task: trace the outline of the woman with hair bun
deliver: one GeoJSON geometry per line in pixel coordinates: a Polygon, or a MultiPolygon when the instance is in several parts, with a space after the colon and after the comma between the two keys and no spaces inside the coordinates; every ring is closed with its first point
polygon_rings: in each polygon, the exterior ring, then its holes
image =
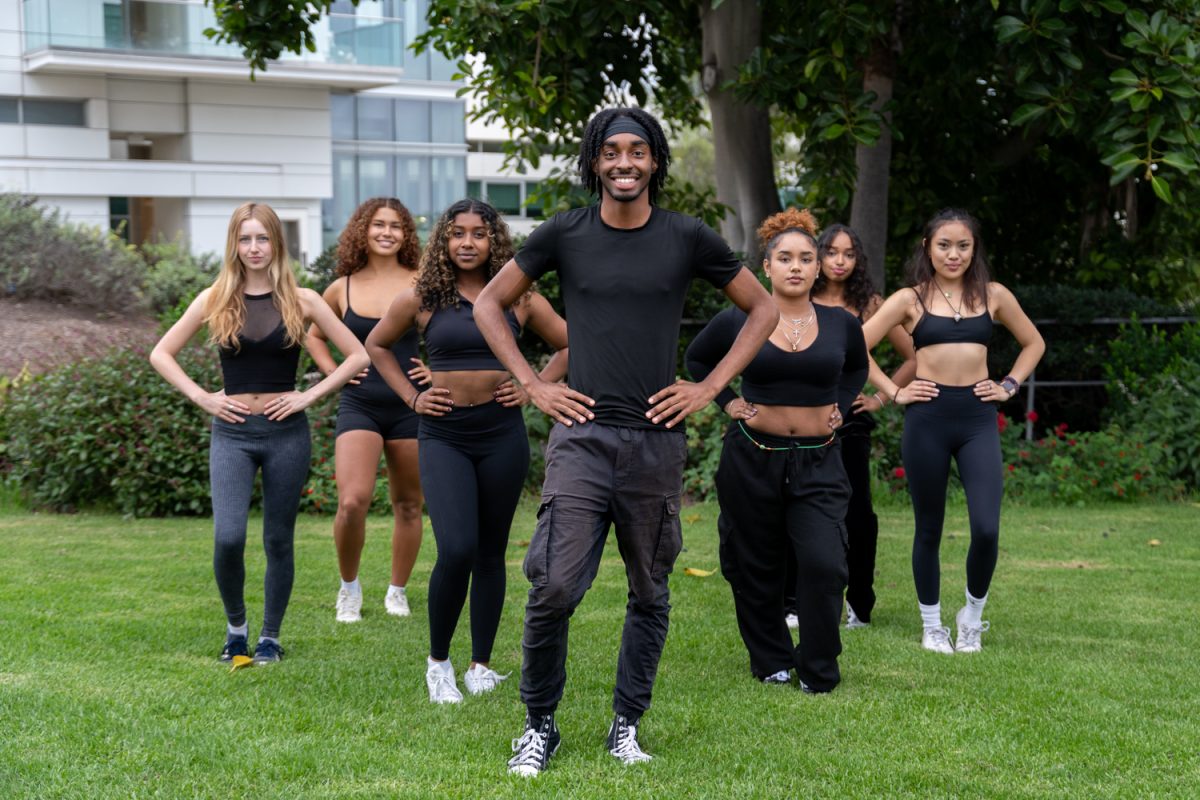
{"type": "MultiPolygon", "coordinates": [[[[847,572],[845,519],[850,488],[840,454],[841,445],[834,432],[864,385],[869,366],[860,323],[845,310],[813,303],[811,293],[820,269],[815,221],[809,212],[789,209],[768,218],[758,230],[765,254],[763,264],[780,317],[777,328],[742,373],[742,398],[727,388],[715,400],[733,420],[726,434],[715,480],[721,510],[718,523],[722,572],[732,588],[739,629],[749,654],[752,675],[767,684],[788,684],[793,666],[805,693],[828,693],[841,681],[837,660],[841,650],[839,625],[847,572]],[[794,647],[784,617],[786,561],[794,555],[798,566],[797,607],[799,644],[794,647]]],[[[702,380],[727,352],[746,319],[746,313],[732,307],[716,315],[686,351],[687,366],[695,380],[702,380]]]]}
{"type": "Polygon", "coordinates": [[[997,560],[1003,469],[995,406],[1012,398],[1043,356],[1045,342],[1010,290],[992,280],[978,221],[964,210],[943,209],[930,220],[908,263],[910,286],[891,295],[863,327],[868,346],[873,347],[898,324],[909,330],[916,353],[916,379],[902,388],[881,373],[871,375],[871,382],[898,405],[907,405],[901,450],[915,517],[912,565],[923,629],[922,648],[944,654],[980,652],[982,633],[991,627],[981,618],[997,560]],[[956,642],[941,621],[939,554],[951,457],[955,459],[966,498],[971,536],[966,563],[966,603],[956,615],[956,642]],[[1009,329],[1022,348],[1009,373],[997,382],[988,376],[988,342],[995,322],[1009,329]]]}
{"type": "Polygon", "coordinates": [[[262,473],[263,544],[267,560],[262,628],[253,659],[256,664],[269,664],[281,660],[280,629],[292,590],[294,526],[302,488],[309,472],[311,443],[305,409],[361,372],[369,362],[362,346],[315,291],[297,287],[278,216],[264,203],[245,203],[233,212],[229,225],[223,266],[214,284],[201,292],[155,346],[149,361],[168,382],[213,417],[210,462],[214,532],[214,571],[227,618],[227,635],[220,661],[248,655],[248,625],[243,593],[245,577],[244,555],[248,512],[258,470],[262,473]],[[344,362],[314,386],[300,393],[294,388],[305,324],[318,324],[346,356],[344,362]],[[224,388],[212,393],[197,385],[176,362],[178,352],[206,325],[210,342],[219,349],[224,388]]]}
{"type": "MultiPolygon", "coordinates": [[[[389,492],[393,515],[389,588],[383,599],[386,613],[403,618],[411,614],[406,589],[421,544],[423,503],[418,467],[417,416],[382,379],[378,371],[369,369],[345,386],[340,398],[336,422],[335,463],[338,505],[333,527],[341,582],[335,605],[337,622],[352,623],[360,621],[364,595],[358,578],[367,518],[373,500],[381,453],[386,461],[389,492]]],[[[357,207],[340,236],[337,249],[337,279],[324,291],[324,300],[363,343],[395,297],[415,283],[420,249],[413,216],[397,198],[371,198],[357,207]]],[[[415,329],[391,345],[395,360],[409,368],[410,379],[422,374],[415,329]]],[[[306,344],[321,372],[329,375],[337,366],[321,328],[311,326],[306,344]]]]}

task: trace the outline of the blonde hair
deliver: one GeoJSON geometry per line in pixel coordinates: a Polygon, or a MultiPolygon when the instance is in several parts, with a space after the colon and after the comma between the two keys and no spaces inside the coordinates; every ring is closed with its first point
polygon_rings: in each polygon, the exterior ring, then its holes
{"type": "Polygon", "coordinates": [[[272,287],[272,301],[281,316],[285,331],[285,340],[289,346],[298,345],[304,338],[305,321],[303,309],[299,299],[297,282],[291,268],[281,222],[271,206],[261,203],[247,202],[235,209],[230,219],[222,268],[212,287],[205,306],[205,321],[208,326],[210,343],[227,348],[239,348],[238,336],[244,325],[246,313],[243,292],[245,284],[245,267],[239,258],[237,244],[241,225],[251,219],[257,220],[265,228],[272,245],[272,260],[268,267],[268,274],[272,287]]]}

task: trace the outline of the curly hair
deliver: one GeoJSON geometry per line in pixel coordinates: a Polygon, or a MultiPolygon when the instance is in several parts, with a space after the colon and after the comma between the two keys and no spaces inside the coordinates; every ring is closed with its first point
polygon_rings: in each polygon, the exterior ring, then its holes
{"type": "Polygon", "coordinates": [[[459,295],[456,285],[457,268],[450,257],[448,242],[456,217],[465,213],[476,213],[483,219],[488,232],[489,250],[486,278],[490,281],[513,256],[514,250],[508,226],[493,206],[480,200],[462,199],[449,206],[437,221],[421,256],[415,290],[421,302],[420,308],[423,312],[459,306],[459,295]]]}
{"type": "Polygon", "coordinates": [[[371,221],[376,212],[382,208],[388,208],[398,213],[402,227],[403,239],[396,256],[398,265],[411,269],[416,266],[421,251],[413,217],[401,201],[390,197],[377,197],[366,200],[357,207],[339,237],[337,246],[335,274],[340,277],[348,276],[366,267],[369,254],[367,236],[371,221]]]}
{"type": "Polygon", "coordinates": [[[757,231],[758,236],[763,247],[764,259],[769,259],[774,249],[785,234],[792,233],[799,233],[808,237],[816,247],[817,241],[817,222],[808,209],[787,208],[782,211],[772,215],[762,222],[757,231]]]}
{"type": "Polygon", "coordinates": [[[601,187],[600,177],[592,165],[600,155],[608,126],[615,118],[623,116],[631,118],[648,132],[651,157],[656,163],[656,171],[650,176],[649,199],[652,204],[666,182],[671,156],[668,142],[660,124],[654,116],[639,108],[618,107],[600,111],[591,118],[586,127],[582,138],[577,169],[585,188],[593,194],[599,194],[601,187]]]}
{"type": "Polygon", "coordinates": [[[817,242],[817,250],[822,262],[822,268],[813,286],[812,294],[815,298],[827,289],[829,282],[824,273],[823,264],[826,252],[838,235],[843,233],[848,236],[855,254],[855,265],[844,283],[844,299],[848,306],[860,315],[864,313],[877,293],[869,275],[869,260],[858,235],[851,227],[835,222],[822,232],[817,242]]]}
{"type": "Polygon", "coordinates": [[[911,285],[918,293],[923,302],[932,299],[936,276],[929,253],[929,248],[938,230],[948,223],[957,222],[966,226],[970,232],[974,241],[972,258],[963,276],[962,308],[974,310],[987,305],[987,288],[991,275],[990,263],[980,233],[980,223],[967,211],[954,208],[946,208],[941,210],[926,224],[921,241],[917,243],[907,263],[908,277],[911,285]]]}

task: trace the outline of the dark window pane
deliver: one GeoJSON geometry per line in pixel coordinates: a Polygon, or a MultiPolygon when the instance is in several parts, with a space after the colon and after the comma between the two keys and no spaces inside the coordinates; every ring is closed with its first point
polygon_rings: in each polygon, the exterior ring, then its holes
{"type": "Polygon", "coordinates": [[[358,140],[390,141],[394,140],[392,113],[392,102],[390,98],[373,97],[361,95],[356,97],[357,109],[357,119],[358,123],[357,136],[358,140]]]}
{"type": "Polygon", "coordinates": [[[467,182],[467,198],[483,200],[482,186],[482,182],[478,181],[472,180],[467,182]]]}
{"type": "Polygon", "coordinates": [[[0,123],[11,123],[15,124],[19,122],[19,109],[18,111],[19,101],[15,98],[0,98],[0,123]]]}
{"type": "Polygon", "coordinates": [[[395,141],[414,142],[430,142],[430,101],[398,100],[395,103],[396,129],[395,141]]]}
{"type": "Polygon", "coordinates": [[[465,107],[463,103],[432,102],[432,142],[462,144],[465,140],[465,107]]]}
{"type": "Polygon", "coordinates": [[[84,108],[84,102],[78,101],[35,100],[25,98],[23,102],[24,109],[24,124],[62,125],[82,127],[86,126],[84,108]]]}
{"type": "Polygon", "coordinates": [[[521,184],[489,183],[487,187],[488,201],[499,211],[503,214],[512,215],[519,215],[521,210],[521,184]]]}
{"type": "Polygon", "coordinates": [[[331,126],[332,139],[351,140],[356,138],[355,129],[355,97],[348,94],[332,94],[330,100],[331,126]]]}
{"type": "MultiPolygon", "coordinates": [[[[526,203],[525,210],[525,216],[534,218],[543,216],[543,208],[540,200],[526,203]]],[[[532,195],[539,190],[540,186],[537,182],[527,182],[525,186],[527,199],[532,195]]]]}

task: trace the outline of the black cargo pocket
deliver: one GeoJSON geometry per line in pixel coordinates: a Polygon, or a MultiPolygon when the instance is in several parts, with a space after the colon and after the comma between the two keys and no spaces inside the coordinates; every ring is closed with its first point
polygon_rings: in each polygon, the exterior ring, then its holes
{"type": "Polygon", "coordinates": [[[548,555],[550,551],[549,542],[552,525],[554,494],[543,496],[537,512],[537,520],[534,533],[524,560],[523,569],[525,575],[532,585],[544,585],[547,579],[548,571],[548,555]]]}
{"type": "Polygon", "coordinates": [[[650,574],[657,579],[670,573],[678,556],[682,549],[682,536],[680,516],[680,493],[664,496],[658,539],[650,574]]]}

